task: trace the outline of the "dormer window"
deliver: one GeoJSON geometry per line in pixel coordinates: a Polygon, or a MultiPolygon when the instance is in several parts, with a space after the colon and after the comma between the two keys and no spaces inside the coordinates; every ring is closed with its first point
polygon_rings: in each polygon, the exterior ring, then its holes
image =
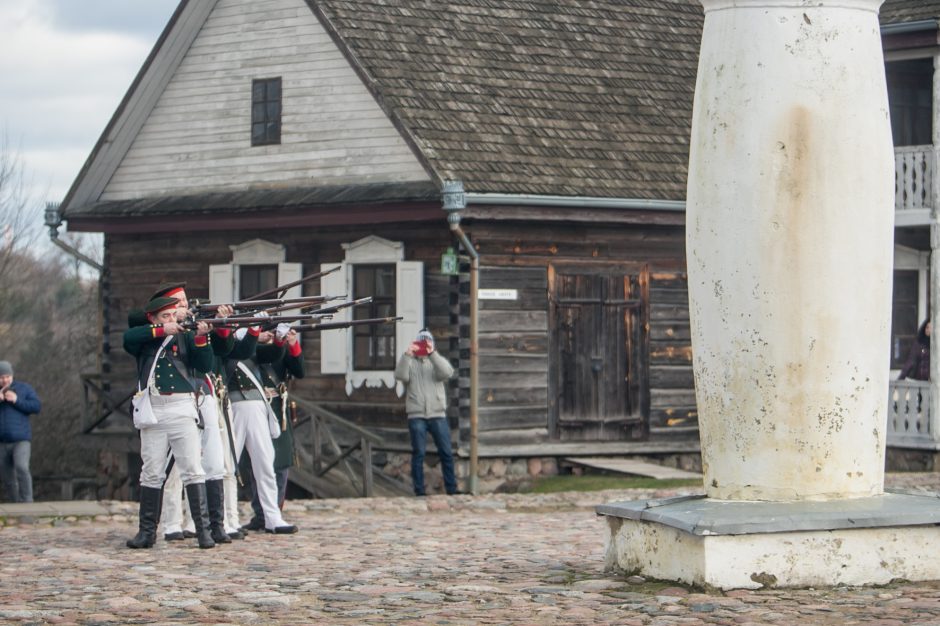
{"type": "Polygon", "coordinates": [[[257,79],[252,81],[251,146],[281,144],[281,137],[282,92],[281,85],[281,77],[266,79],[257,79]]]}

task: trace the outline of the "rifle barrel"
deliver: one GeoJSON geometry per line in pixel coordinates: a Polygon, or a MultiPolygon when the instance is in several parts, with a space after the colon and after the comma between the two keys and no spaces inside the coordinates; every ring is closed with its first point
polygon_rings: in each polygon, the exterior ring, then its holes
{"type": "Polygon", "coordinates": [[[269,290],[255,294],[245,299],[250,301],[262,299],[272,294],[284,292],[295,286],[302,284],[306,282],[335,272],[342,268],[338,264],[335,268],[328,270],[313,273],[303,277],[298,280],[278,286],[269,290]]]}
{"type": "Polygon", "coordinates": [[[310,312],[314,313],[330,313],[354,306],[371,303],[373,300],[373,296],[368,296],[359,299],[348,301],[334,305],[318,308],[310,312]]]}
{"type": "Polygon", "coordinates": [[[320,331],[326,330],[347,328],[353,326],[357,326],[371,324],[380,324],[393,323],[402,320],[402,317],[387,317],[383,318],[373,318],[340,322],[329,322],[317,324],[303,324],[292,328],[297,332],[320,331]]]}
{"type": "Polygon", "coordinates": [[[229,326],[244,325],[275,324],[283,322],[291,322],[318,319],[323,316],[316,314],[303,314],[301,315],[254,317],[236,317],[212,318],[196,320],[196,322],[204,322],[212,326],[229,326]]]}
{"type": "Polygon", "coordinates": [[[230,303],[214,304],[209,303],[205,304],[197,304],[195,308],[200,311],[216,311],[220,306],[226,305],[236,309],[258,309],[270,306],[273,307],[291,304],[316,304],[320,302],[324,302],[346,297],[345,295],[336,296],[324,295],[315,295],[303,297],[283,299],[273,299],[250,301],[239,301],[230,303]]]}

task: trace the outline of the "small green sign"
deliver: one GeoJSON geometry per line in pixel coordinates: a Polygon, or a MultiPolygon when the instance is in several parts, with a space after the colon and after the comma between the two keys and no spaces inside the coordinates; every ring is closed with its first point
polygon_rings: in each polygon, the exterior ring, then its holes
{"type": "Polygon", "coordinates": [[[445,253],[442,254],[441,259],[441,273],[448,276],[457,275],[458,273],[458,257],[452,247],[448,247],[445,253]]]}

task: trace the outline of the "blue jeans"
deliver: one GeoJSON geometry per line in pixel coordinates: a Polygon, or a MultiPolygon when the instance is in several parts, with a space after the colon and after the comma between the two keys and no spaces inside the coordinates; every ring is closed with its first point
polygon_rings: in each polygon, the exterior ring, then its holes
{"type": "Polygon", "coordinates": [[[435,444],[441,463],[446,493],[451,494],[457,493],[457,487],[449,427],[446,418],[442,417],[434,418],[409,418],[408,421],[412,452],[411,465],[411,471],[415,496],[425,496],[424,471],[424,463],[427,441],[427,434],[430,432],[435,444]]]}
{"type": "Polygon", "coordinates": [[[31,441],[20,441],[11,443],[0,443],[0,477],[9,500],[13,502],[33,502],[33,496],[32,481],[29,466],[31,447],[31,441]]]}

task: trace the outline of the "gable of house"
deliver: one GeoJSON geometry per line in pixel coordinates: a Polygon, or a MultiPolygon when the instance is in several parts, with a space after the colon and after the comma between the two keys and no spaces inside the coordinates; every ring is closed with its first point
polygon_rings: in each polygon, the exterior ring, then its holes
{"type": "Polygon", "coordinates": [[[301,187],[428,180],[428,175],[303,0],[218,0],[102,194],[102,202],[153,196],[232,191],[268,187],[301,187]],[[252,80],[281,77],[283,98],[282,138],[279,144],[254,147],[250,144],[252,80]]]}

